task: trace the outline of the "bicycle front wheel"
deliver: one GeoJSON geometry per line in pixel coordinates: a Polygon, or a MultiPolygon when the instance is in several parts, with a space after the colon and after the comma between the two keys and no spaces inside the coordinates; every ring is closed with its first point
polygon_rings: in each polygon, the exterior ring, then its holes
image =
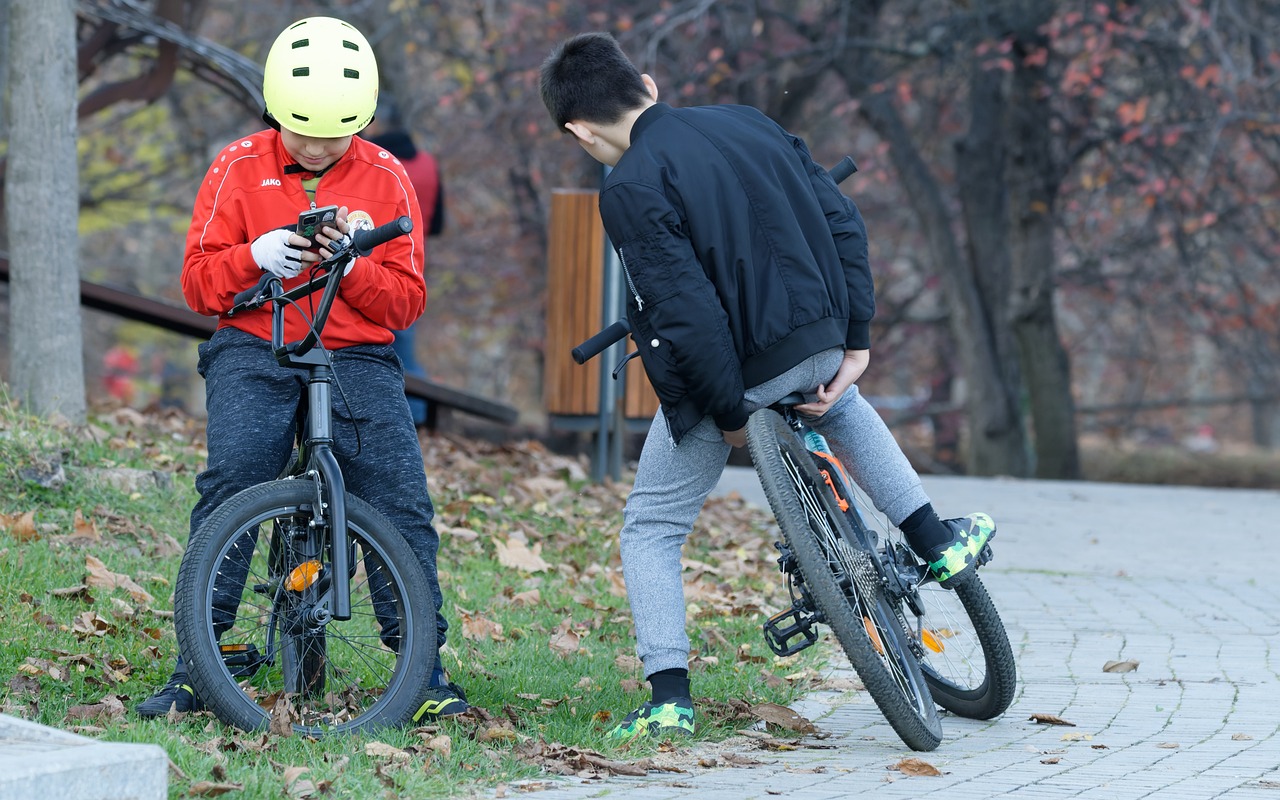
{"type": "Polygon", "coordinates": [[[423,567],[403,537],[386,517],[358,498],[347,494],[351,604],[351,618],[341,621],[330,616],[332,553],[327,517],[317,518],[320,485],[312,480],[280,480],[247,488],[219,507],[193,536],[181,565],[175,593],[175,629],[196,695],[223,721],[246,731],[266,727],[274,714],[287,717],[295,731],[310,736],[404,724],[424,701],[436,655],[436,610],[423,567]]]}
{"type": "Polygon", "coordinates": [[[764,408],[752,415],[747,426],[748,449],[773,512],[796,560],[803,583],[823,621],[831,628],[866,688],[889,723],[909,747],[921,751],[935,750],[941,740],[941,721],[902,624],[885,593],[885,583],[872,559],[877,556],[860,546],[833,495],[798,436],[778,413],[764,408]]]}

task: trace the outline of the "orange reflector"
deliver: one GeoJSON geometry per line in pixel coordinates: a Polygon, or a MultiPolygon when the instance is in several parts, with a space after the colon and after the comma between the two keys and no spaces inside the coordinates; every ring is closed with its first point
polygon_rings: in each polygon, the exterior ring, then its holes
{"type": "Polygon", "coordinates": [[[311,560],[300,564],[292,570],[286,580],[286,588],[291,591],[300,592],[311,586],[318,578],[321,571],[321,563],[315,560],[311,560]]]}
{"type": "Polygon", "coordinates": [[[944,646],[941,640],[929,629],[922,629],[921,636],[922,643],[926,648],[935,653],[940,653],[944,650],[944,646]]]}
{"type": "Polygon", "coordinates": [[[226,653],[247,652],[249,648],[249,644],[221,644],[219,647],[221,653],[226,653]]]}
{"type": "Polygon", "coordinates": [[[883,656],[885,652],[882,642],[874,625],[870,618],[864,617],[863,620],[865,630],[871,642],[873,647],[879,655],[883,656]]]}

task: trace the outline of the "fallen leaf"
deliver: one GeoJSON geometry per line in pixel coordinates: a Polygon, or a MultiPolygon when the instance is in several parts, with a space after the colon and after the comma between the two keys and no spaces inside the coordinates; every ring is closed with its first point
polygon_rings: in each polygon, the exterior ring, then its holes
{"type": "Polygon", "coordinates": [[[126,575],[111,572],[102,561],[91,555],[86,557],[86,566],[87,574],[85,580],[85,585],[100,587],[108,589],[117,588],[124,588],[136,602],[150,604],[154,602],[153,596],[126,575]]]}
{"type": "Polygon", "coordinates": [[[365,755],[376,758],[385,758],[395,760],[406,761],[410,759],[410,754],[404,750],[383,742],[377,741],[366,743],[364,750],[365,755]]]}
{"type": "Polygon", "coordinates": [[[76,508],[74,512],[73,526],[73,530],[69,538],[79,540],[94,542],[100,541],[101,537],[95,525],[92,520],[86,520],[80,508],[76,508]]]}
{"type": "Polygon", "coordinates": [[[1061,740],[1064,741],[1087,741],[1092,739],[1092,734],[1077,732],[1070,732],[1062,735],[1061,740]]]}
{"type": "Polygon", "coordinates": [[[439,735],[426,739],[425,744],[428,749],[440,755],[443,759],[447,759],[451,756],[452,742],[452,738],[447,735],[439,735]]]}
{"type": "Polygon", "coordinates": [[[1180,748],[1180,744],[1175,742],[1164,742],[1157,744],[1157,747],[1163,749],[1176,749],[1180,748]]]}
{"type": "Polygon", "coordinates": [[[535,543],[532,548],[525,542],[515,538],[510,538],[505,543],[500,540],[495,542],[496,555],[500,564],[527,572],[550,571],[551,565],[540,557],[542,547],[541,543],[535,543]]]}
{"type": "Polygon", "coordinates": [[[921,759],[915,758],[905,758],[890,767],[887,769],[899,771],[908,776],[942,776],[941,771],[929,763],[921,759]]]}
{"type": "Polygon", "coordinates": [[[1125,673],[1134,671],[1139,667],[1139,662],[1135,660],[1129,660],[1121,661],[1109,660],[1103,666],[1103,672],[1110,673],[1125,673]]]}
{"type": "Polygon", "coordinates": [[[67,710],[66,717],[67,721],[103,722],[124,717],[125,709],[120,699],[114,695],[108,695],[97,703],[72,706],[67,710]]]}
{"type": "Polygon", "coordinates": [[[34,511],[28,511],[22,514],[0,514],[0,527],[6,529],[17,542],[27,542],[39,540],[40,536],[34,521],[34,511]]]}
{"type": "Polygon", "coordinates": [[[1254,739],[1251,735],[1242,733],[1237,733],[1232,735],[1232,740],[1239,741],[1246,741],[1254,739]]]}
{"type": "Polygon", "coordinates": [[[242,791],[244,787],[244,783],[218,783],[207,781],[201,781],[188,788],[187,795],[209,797],[217,796],[231,792],[237,792],[242,791]]]}
{"type": "Polygon", "coordinates": [[[1050,758],[1042,759],[1040,763],[1049,765],[1056,764],[1060,763],[1061,759],[1060,757],[1055,756],[1050,758]]]}
{"type": "Polygon", "coordinates": [[[293,705],[287,694],[280,694],[276,699],[272,709],[268,729],[268,733],[283,737],[291,737],[293,733],[292,725],[296,715],[293,705]]]}
{"type": "Polygon", "coordinates": [[[774,725],[785,729],[803,733],[813,733],[817,731],[816,726],[809,720],[787,707],[772,703],[763,703],[749,707],[750,713],[770,725],[774,725]]]}
{"type": "Polygon", "coordinates": [[[1030,721],[1044,724],[1075,727],[1075,723],[1066,720],[1060,717],[1050,714],[1034,713],[1029,717],[1030,721]]]}

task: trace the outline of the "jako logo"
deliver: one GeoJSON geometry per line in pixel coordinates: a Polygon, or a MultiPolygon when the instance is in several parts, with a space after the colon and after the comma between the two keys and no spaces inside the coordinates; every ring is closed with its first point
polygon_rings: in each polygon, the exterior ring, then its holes
{"type": "Polygon", "coordinates": [[[271,186],[281,186],[282,184],[280,179],[276,178],[267,178],[262,180],[261,187],[271,186]]]}

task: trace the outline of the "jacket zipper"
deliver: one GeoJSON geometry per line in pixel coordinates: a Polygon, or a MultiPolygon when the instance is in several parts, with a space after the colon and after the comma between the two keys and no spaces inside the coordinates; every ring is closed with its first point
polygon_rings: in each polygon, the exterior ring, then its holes
{"type": "Polygon", "coordinates": [[[636,287],[628,269],[623,251],[620,247],[618,250],[619,260],[623,269],[625,279],[630,291],[634,297],[637,307],[637,311],[643,311],[643,301],[636,287]]]}

